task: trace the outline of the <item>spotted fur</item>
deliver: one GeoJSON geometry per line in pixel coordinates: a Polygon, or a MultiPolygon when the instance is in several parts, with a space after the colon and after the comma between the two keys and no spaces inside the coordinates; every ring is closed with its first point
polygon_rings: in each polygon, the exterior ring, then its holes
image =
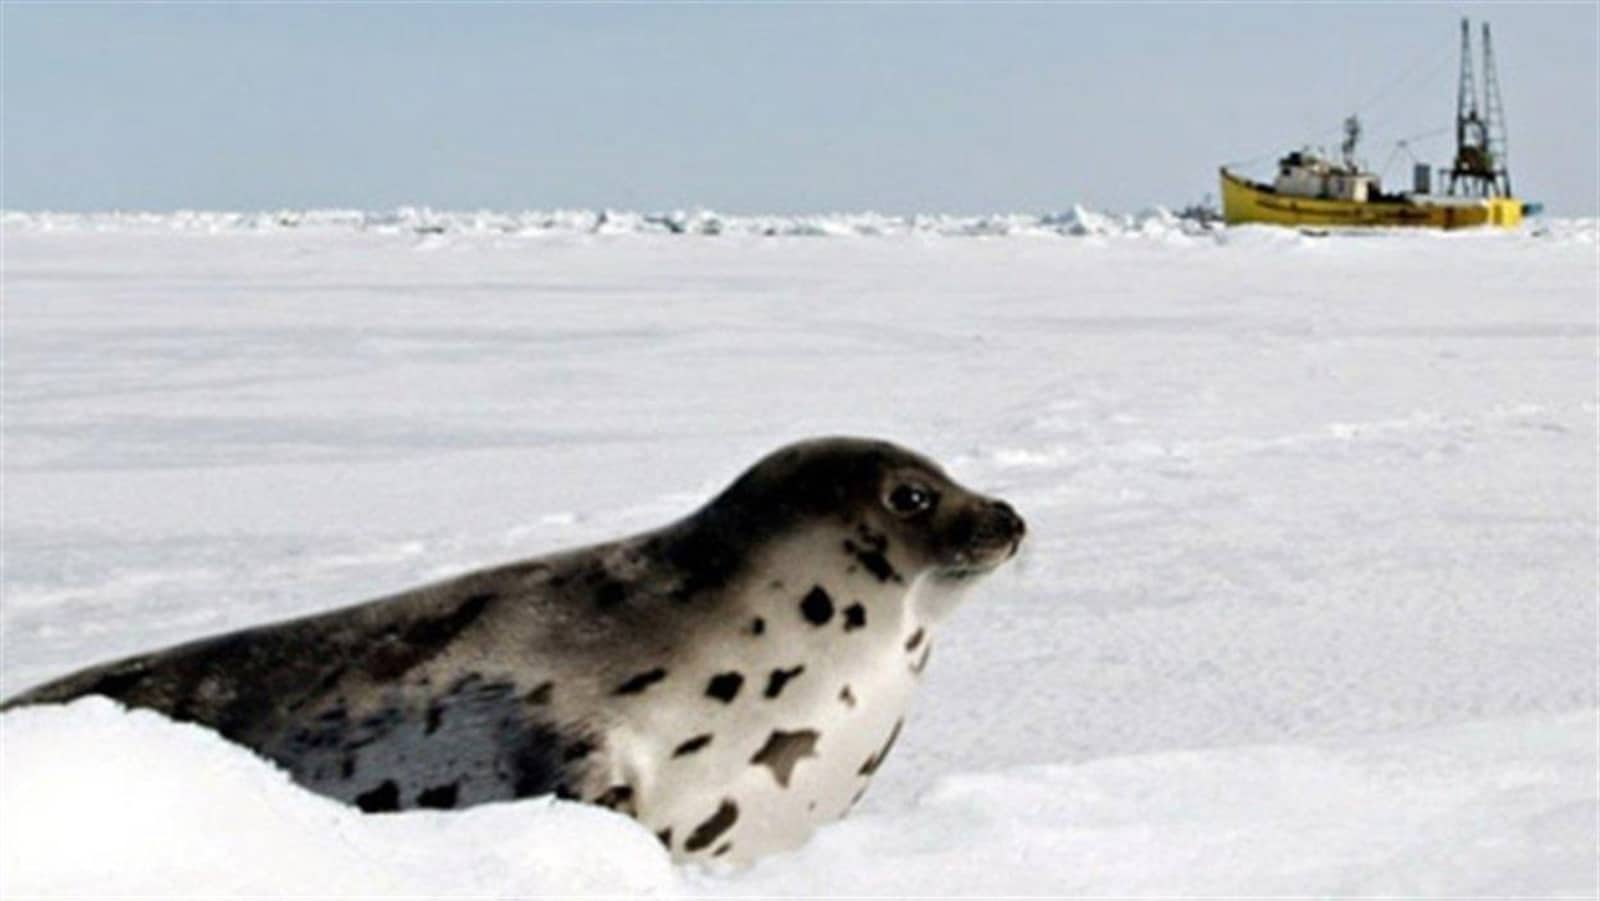
{"type": "Polygon", "coordinates": [[[760,750],[751,758],[751,763],[768,769],[781,787],[788,787],[795,768],[804,758],[816,756],[815,750],[819,736],[818,732],[809,729],[794,731],[774,730],[760,750]]]}
{"type": "Polygon", "coordinates": [[[864,627],[866,623],[866,612],[864,606],[858,602],[847,607],[844,612],[844,631],[849,632],[864,627]]]}
{"type": "Polygon", "coordinates": [[[764,696],[769,699],[774,699],[780,696],[784,688],[789,681],[801,675],[805,668],[802,664],[786,669],[780,668],[771,670],[764,696]]]}
{"type": "Polygon", "coordinates": [[[685,850],[692,852],[704,849],[715,841],[732,827],[738,818],[738,806],[732,799],[724,799],[710,817],[698,825],[685,843],[685,850]]]}
{"type": "Polygon", "coordinates": [[[712,742],[715,736],[708,733],[696,736],[683,742],[674,749],[673,757],[683,757],[701,750],[712,742]]]}
{"type": "Polygon", "coordinates": [[[737,696],[744,682],[744,676],[737,672],[726,672],[715,675],[708,681],[705,694],[710,697],[727,704],[731,704],[737,696]]]}
{"type": "Polygon", "coordinates": [[[819,585],[812,588],[800,601],[800,611],[803,618],[812,625],[820,627],[827,624],[834,614],[834,606],[832,600],[827,592],[819,585]]]}

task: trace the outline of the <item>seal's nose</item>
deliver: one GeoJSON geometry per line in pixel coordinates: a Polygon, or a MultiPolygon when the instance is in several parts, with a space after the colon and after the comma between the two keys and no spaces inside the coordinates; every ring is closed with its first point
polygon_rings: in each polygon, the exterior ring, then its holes
{"type": "Polygon", "coordinates": [[[1013,540],[1020,541],[1026,532],[1026,523],[1011,505],[1003,501],[996,501],[993,505],[993,518],[999,531],[1013,540]]]}

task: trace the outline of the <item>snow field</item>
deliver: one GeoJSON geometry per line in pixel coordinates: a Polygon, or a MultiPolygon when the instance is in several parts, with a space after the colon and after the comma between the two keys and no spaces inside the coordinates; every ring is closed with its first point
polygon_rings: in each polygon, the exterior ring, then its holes
{"type": "Polygon", "coordinates": [[[816,239],[748,227],[705,229],[490,226],[471,216],[359,221],[308,212],[294,228],[267,217],[65,217],[4,213],[4,563],[0,679],[6,694],[85,664],[217,631],[347,603],[476,566],[649,528],[686,513],[768,449],[806,434],[876,434],[930,453],[971,487],[1012,500],[1031,524],[1027,549],[941,631],[912,721],[858,813],[800,850],[733,875],[674,870],[642,830],[604,812],[540,801],[447,814],[362,817],[296,789],[265,764],[201,731],[95,702],[0,717],[0,864],[9,894],[689,892],[695,894],[1595,894],[1597,689],[1596,224],[1566,221],[1521,233],[1306,236],[1262,228],[1204,232],[1163,220],[1107,217],[1098,229],[832,228],[816,239]]]}

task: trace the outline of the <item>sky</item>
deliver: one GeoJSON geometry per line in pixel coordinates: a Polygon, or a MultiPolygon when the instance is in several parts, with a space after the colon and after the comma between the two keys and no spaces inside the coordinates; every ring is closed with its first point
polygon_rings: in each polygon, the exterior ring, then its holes
{"type": "Polygon", "coordinates": [[[1354,110],[1367,124],[1361,155],[1397,186],[1409,183],[1411,154],[1442,166],[1452,154],[1459,16],[1492,21],[1516,193],[1560,215],[1596,215],[1600,197],[1600,6],[1594,3],[833,5],[762,2],[687,5],[417,4],[341,3],[68,5],[0,3],[0,206],[9,209],[258,209],[330,207],[713,209],[732,213],[1053,211],[1077,204],[1118,211],[1181,206],[1215,194],[1218,164],[1249,161],[1253,172],[1302,143],[1337,145],[1340,120],[1354,110]]]}

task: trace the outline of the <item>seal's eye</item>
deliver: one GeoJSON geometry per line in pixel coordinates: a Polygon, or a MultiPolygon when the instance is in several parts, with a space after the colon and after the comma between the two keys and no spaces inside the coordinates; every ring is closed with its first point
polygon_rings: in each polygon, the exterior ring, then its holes
{"type": "Polygon", "coordinates": [[[887,497],[887,506],[899,516],[911,516],[926,511],[932,507],[935,499],[933,492],[924,486],[916,483],[904,483],[895,487],[887,497]]]}

